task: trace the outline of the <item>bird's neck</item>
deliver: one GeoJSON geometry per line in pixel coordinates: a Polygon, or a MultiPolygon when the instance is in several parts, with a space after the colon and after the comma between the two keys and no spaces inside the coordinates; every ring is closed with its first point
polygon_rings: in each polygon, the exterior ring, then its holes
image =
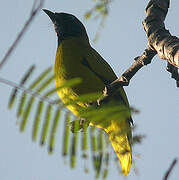
{"type": "Polygon", "coordinates": [[[87,35],[88,34],[84,34],[80,36],[70,36],[64,37],[66,36],[61,36],[59,37],[58,35],[58,47],[62,42],[67,40],[67,41],[71,39],[73,39],[77,41],[81,44],[81,43],[85,45],[89,45],[89,39],[87,35]]]}

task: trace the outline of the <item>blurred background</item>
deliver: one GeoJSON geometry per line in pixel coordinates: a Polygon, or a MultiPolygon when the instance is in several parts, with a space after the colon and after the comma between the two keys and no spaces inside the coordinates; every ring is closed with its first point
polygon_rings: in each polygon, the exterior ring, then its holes
{"type": "MultiPolygon", "coordinates": [[[[134,146],[133,150],[135,162],[135,168],[137,168],[137,176],[132,166],[128,179],[131,180],[139,180],[162,179],[164,174],[175,157],[179,157],[179,121],[178,117],[179,107],[179,89],[177,89],[175,81],[171,78],[169,73],[165,70],[167,63],[161,60],[156,56],[151,64],[139,71],[131,81],[130,85],[125,88],[127,94],[131,105],[140,110],[140,113],[133,116],[134,121],[137,127],[136,130],[137,133],[146,135],[141,144],[134,146]]],[[[136,56],[140,55],[146,47],[147,42],[143,28],[142,23],[145,17],[145,8],[148,2],[143,0],[127,1],[118,0],[110,2],[109,12],[104,24],[99,33],[99,37],[96,43],[93,42],[100,23],[100,18],[85,20],[84,16],[86,12],[93,8],[96,2],[91,0],[80,0],[76,1],[64,0],[46,0],[43,8],[58,12],[65,12],[73,14],[81,20],[87,29],[91,44],[105,59],[119,76],[130,66],[136,56]]],[[[39,180],[40,179],[47,180],[51,179],[56,180],[62,178],[67,180],[72,178],[77,179],[95,179],[93,168],[89,160],[89,173],[84,173],[84,164],[78,159],[77,167],[72,171],[67,160],[65,163],[61,155],[61,141],[56,142],[56,148],[53,155],[48,155],[47,148],[41,148],[38,143],[33,143],[31,139],[31,130],[30,125],[24,133],[20,133],[17,123],[15,108],[12,112],[8,110],[8,101],[12,88],[2,83],[0,85],[1,100],[0,105],[1,124],[0,129],[0,140],[1,144],[0,153],[0,179],[6,180],[13,179],[39,180]]],[[[49,66],[53,66],[57,45],[57,39],[51,21],[43,11],[40,11],[18,46],[8,61],[0,71],[0,76],[17,83],[29,67],[33,64],[37,66],[36,71],[37,75],[49,66]]],[[[12,43],[28,18],[34,1],[27,1],[17,0],[13,1],[7,0],[1,3],[0,19],[1,25],[0,42],[0,60],[4,57],[5,53],[12,43]]],[[[165,22],[166,28],[170,30],[171,34],[179,36],[179,27],[178,14],[179,0],[172,0],[168,14],[165,22]]],[[[123,178],[116,167],[110,164],[111,167],[107,179],[116,179],[123,178]]],[[[179,178],[178,163],[168,179],[175,180],[179,178]]]]}

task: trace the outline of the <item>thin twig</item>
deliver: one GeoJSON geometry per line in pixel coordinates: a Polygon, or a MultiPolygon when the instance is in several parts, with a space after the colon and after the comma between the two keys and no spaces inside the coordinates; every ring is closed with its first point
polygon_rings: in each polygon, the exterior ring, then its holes
{"type": "Polygon", "coordinates": [[[177,162],[177,158],[175,158],[169,168],[165,174],[165,175],[163,180],[167,180],[173,169],[177,162]]]}
{"type": "Polygon", "coordinates": [[[40,9],[42,8],[44,1],[45,0],[40,0],[39,4],[35,9],[35,7],[37,0],[34,0],[34,2],[30,15],[29,19],[28,19],[24,25],[24,26],[20,32],[17,36],[15,40],[10,47],[6,53],[3,59],[1,60],[0,65],[0,70],[7,61],[9,57],[17,46],[17,45],[20,41],[22,38],[24,34],[27,30],[29,26],[32,22],[34,18],[37,14],[40,9]]]}
{"type": "Polygon", "coordinates": [[[150,64],[153,58],[156,54],[156,51],[153,50],[149,48],[147,49],[145,49],[143,54],[142,55],[135,58],[134,57],[134,62],[130,67],[130,68],[125,71],[120,78],[111,83],[110,87],[113,92],[113,88],[115,88],[118,86],[120,87],[121,85],[124,86],[128,86],[129,83],[131,79],[138,71],[139,70],[145,65],[146,65],[150,64]],[[119,85],[118,83],[119,81],[119,85]]]}
{"type": "Polygon", "coordinates": [[[25,93],[27,93],[34,97],[38,98],[40,101],[46,102],[53,105],[56,104],[54,105],[59,105],[56,100],[53,100],[47,97],[42,96],[42,95],[37,92],[35,92],[30,89],[28,89],[23,86],[19,84],[17,84],[11,81],[4,78],[0,77],[0,82],[8,85],[17,89],[17,90],[21,90],[25,93]]]}
{"type": "Polygon", "coordinates": [[[33,12],[35,9],[35,8],[37,5],[38,0],[34,0],[31,10],[31,14],[33,14],[33,12]]]}

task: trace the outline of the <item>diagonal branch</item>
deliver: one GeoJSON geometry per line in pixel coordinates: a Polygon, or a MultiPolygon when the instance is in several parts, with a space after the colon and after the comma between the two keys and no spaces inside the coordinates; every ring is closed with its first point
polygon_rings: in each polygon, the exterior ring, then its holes
{"type": "Polygon", "coordinates": [[[104,91],[104,98],[100,100],[99,99],[98,105],[104,103],[110,99],[110,96],[114,95],[118,90],[121,86],[128,86],[130,81],[135,74],[145,65],[150,64],[153,58],[156,54],[156,51],[153,50],[149,48],[147,49],[145,49],[142,55],[135,58],[134,59],[134,63],[121,75],[119,79],[117,79],[110,84],[111,85],[106,86],[105,90],[104,91]]]}
{"type": "Polygon", "coordinates": [[[13,51],[17,46],[17,45],[22,38],[24,34],[27,30],[29,26],[32,22],[35,17],[40,9],[41,9],[44,3],[44,0],[40,0],[39,4],[36,8],[37,0],[34,0],[33,6],[31,10],[30,16],[29,18],[24,25],[24,26],[20,32],[17,36],[15,40],[12,44],[11,46],[6,53],[3,59],[1,60],[0,65],[0,70],[2,67],[7,61],[9,57],[12,53],[13,51]]]}
{"type": "Polygon", "coordinates": [[[177,162],[177,159],[175,158],[169,168],[165,174],[164,179],[162,180],[167,180],[173,169],[177,162]]]}
{"type": "Polygon", "coordinates": [[[161,59],[164,59],[168,61],[167,71],[168,71],[172,74],[172,78],[174,78],[175,79],[177,83],[177,87],[179,87],[179,75],[178,71],[179,63],[179,38],[176,37],[171,35],[168,30],[165,29],[164,21],[168,11],[169,5],[170,0],[150,0],[146,8],[146,12],[147,16],[143,22],[144,29],[146,33],[148,41],[148,48],[144,50],[144,53],[140,56],[135,58],[134,61],[135,60],[133,64],[129,67],[129,69],[124,72],[121,77],[113,82],[105,88],[104,93],[104,97],[98,101],[95,105],[100,105],[101,103],[105,103],[109,98],[117,92],[120,87],[129,85],[129,82],[136,73],[139,70],[145,65],[150,64],[152,59],[157,53],[161,59]]]}

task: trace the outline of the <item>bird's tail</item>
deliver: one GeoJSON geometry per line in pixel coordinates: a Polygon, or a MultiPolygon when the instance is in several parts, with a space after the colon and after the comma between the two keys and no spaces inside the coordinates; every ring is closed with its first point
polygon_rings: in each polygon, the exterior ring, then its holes
{"type": "Polygon", "coordinates": [[[124,175],[124,176],[128,176],[128,174],[130,170],[132,159],[131,153],[129,152],[127,153],[123,154],[125,155],[117,154],[117,155],[120,161],[122,172],[124,175]]]}
{"type": "Polygon", "coordinates": [[[124,124],[120,124],[124,128],[121,128],[121,126],[117,127],[116,125],[109,129],[111,129],[110,131],[106,131],[109,137],[109,139],[112,145],[114,150],[120,161],[122,172],[125,175],[123,176],[127,176],[130,170],[132,159],[131,137],[131,130],[127,123],[125,121],[124,124]],[[128,130],[126,129],[129,128],[128,130]],[[126,126],[127,124],[127,128],[126,126]]]}

